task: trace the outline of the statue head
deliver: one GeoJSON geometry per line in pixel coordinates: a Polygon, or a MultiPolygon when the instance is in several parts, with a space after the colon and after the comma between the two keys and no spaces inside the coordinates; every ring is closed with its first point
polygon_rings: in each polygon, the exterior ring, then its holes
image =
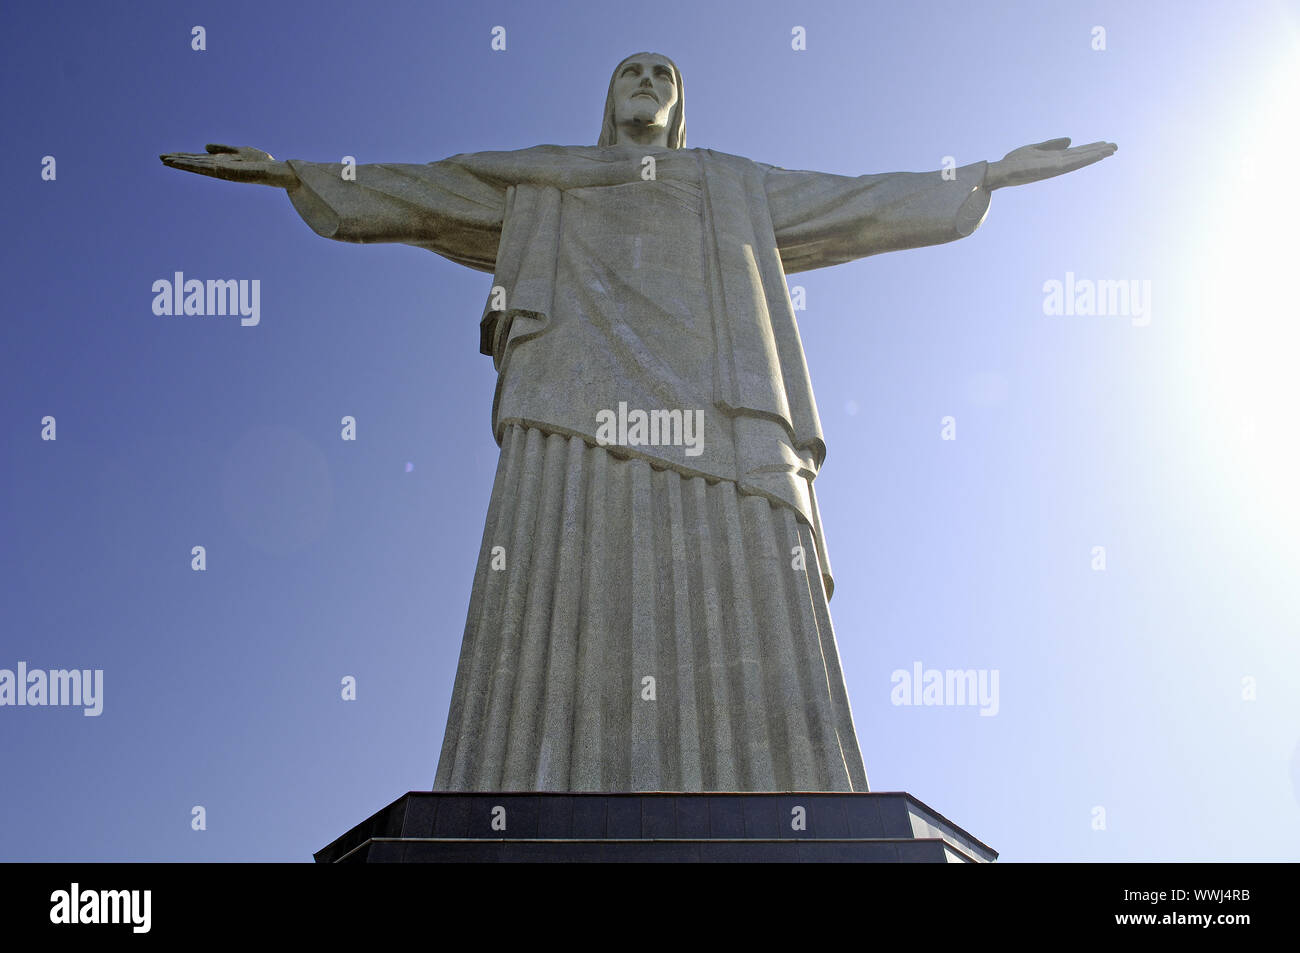
{"type": "Polygon", "coordinates": [[[642,52],[630,56],[621,61],[612,74],[606,100],[602,128],[598,145],[604,147],[619,143],[619,130],[635,126],[650,132],[661,129],[665,130],[667,148],[685,148],[684,90],[680,72],[672,60],[661,54],[642,52]]]}

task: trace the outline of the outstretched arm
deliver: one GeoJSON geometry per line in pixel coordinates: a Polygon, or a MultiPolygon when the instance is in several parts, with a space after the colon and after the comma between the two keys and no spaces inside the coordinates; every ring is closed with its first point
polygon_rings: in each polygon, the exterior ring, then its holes
{"type": "Polygon", "coordinates": [[[426,164],[368,164],[350,168],[346,177],[341,163],[315,163],[298,160],[277,161],[266,152],[248,147],[208,145],[206,154],[175,153],[160,156],[165,166],[236,182],[284,187],[296,211],[319,235],[341,241],[406,243],[427,249],[476,270],[493,271],[503,222],[508,185],[506,181],[477,171],[454,158],[426,164]]]}
{"type": "Polygon", "coordinates": [[[877,254],[953,241],[971,234],[982,222],[989,206],[989,191],[984,184],[989,163],[982,162],[946,171],[870,174],[855,177],[768,167],[764,184],[776,240],[786,274],[834,265],[877,254]]]}
{"type": "Polygon", "coordinates": [[[789,273],[833,265],[876,254],[949,242],[970,235],[984,222],[992,190],[1054,177],[1096,162],[1116,152],[1115,144],[1100,142],[1069,149],[1069,139],[1056,139],[1016,149],[995,162],[980,162],[954,169],[921,173],[889,173],[853,177],[766,167],[765,186],[775,235],[784,268],[789,273]]]}

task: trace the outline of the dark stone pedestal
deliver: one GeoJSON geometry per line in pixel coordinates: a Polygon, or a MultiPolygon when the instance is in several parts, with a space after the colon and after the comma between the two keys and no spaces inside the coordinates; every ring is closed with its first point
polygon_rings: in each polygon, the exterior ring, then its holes
{"type": "Polygon", "coordinates": [[[321,863],[546,862],[993,862],[997,853],[906,793],[484,793],[410,792],[313,855],[321,863]]]}

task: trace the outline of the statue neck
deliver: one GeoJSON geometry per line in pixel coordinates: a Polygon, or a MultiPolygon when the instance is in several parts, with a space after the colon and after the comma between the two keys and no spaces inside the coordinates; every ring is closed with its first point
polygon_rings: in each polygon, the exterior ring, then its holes
{"type": "Polygon", "coordinates": [[[666,127],[649,125],[629,122],[617,126],[617,145],[668,148],[668,131],[666,127]]]}

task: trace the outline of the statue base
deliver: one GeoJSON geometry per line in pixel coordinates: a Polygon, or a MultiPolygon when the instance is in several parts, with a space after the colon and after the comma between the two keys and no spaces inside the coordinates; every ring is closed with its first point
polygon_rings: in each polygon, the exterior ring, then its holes
{"type": "Polygon", "coordinates": [[[502,793],[409,792],[314,854],[317,863],[540,862],[872,862],[974,863],[996,861],[997,853],[907,793],[502,793]]]}

